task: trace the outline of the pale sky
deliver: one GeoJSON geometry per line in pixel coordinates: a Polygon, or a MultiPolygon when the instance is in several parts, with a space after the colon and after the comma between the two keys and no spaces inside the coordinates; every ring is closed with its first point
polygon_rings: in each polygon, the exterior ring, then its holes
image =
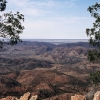
{"type": "Polygon", "coordinates": [[[18,11],[23,14],[24,14],[25,18],[25,22],[23,24],[25,27],[25,29],[22,35],[21,36],[22,39],[88,39],[86,34],[85,32],[86,28],[91,28],[94,20],[94,18],[92,18],[90,14],[87,10],[88,7],[100,1],[100,0],[7,0],[8,3],[7,4],[6,12],[10,12],[11,10],[14,14],[15,13],[18,11]]]}

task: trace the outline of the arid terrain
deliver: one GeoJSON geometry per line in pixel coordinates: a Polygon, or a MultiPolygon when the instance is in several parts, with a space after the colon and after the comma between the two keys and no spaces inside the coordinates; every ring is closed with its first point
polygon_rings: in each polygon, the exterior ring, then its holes
{"type": "Polygon", "coordinates": [[[87,51],[92,48],[86,42],[72,43],[61,44],[57,45],[49,43],[41,42],[23,42],[13,46],[4,46],[4,48],[0,50],[0,98],[5,97],[9,95],[11,96],[15,96],[19,97],[25,93],[28,92],[35,95],[35,94],[39,96],[39,100],[49,100],[50,97],[54,100],[70,100],[70,96],[77,93],[78,94],[85,94],[89,91],[89,87],[91,87],[91,83],[89,77],[89,73],[93,72],[95,70],[100,70],[99,63],[94,64],[89,62],[87,59],[87,51]],[[65,99],[58,99],[60,98],[67,98],[65,99]]]}

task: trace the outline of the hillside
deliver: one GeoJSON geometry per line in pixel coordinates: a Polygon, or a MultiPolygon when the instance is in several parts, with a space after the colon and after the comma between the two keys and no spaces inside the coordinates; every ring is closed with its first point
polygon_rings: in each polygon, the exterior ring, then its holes
{"type": "Polygon", "coordinates": [[[56,45],[50,43],[38,42],[23,42],[13,46],[6,45],[0,52],[0,86],[2,87],[0,90],[1,98],[9,95],[14,96],[20,97],[22,95],[27,92],[31,92],[31,94],[36,94],[42,99],[46,99],[51,98],[57,96],[61,96],[65,94],[69,94],[68,99],[73,94],[79,93],[81,94],[85,94],[89,91],[89,87],[91,86],[89,78],[89,73],[94,71],[100,69],[99,64],[100,63],[95,64],[91,64],[91,67],[87,59],[86,54],[87,54],[87,50],[92,48],[87,44],[89,43],[72,43],[56,45]]]}

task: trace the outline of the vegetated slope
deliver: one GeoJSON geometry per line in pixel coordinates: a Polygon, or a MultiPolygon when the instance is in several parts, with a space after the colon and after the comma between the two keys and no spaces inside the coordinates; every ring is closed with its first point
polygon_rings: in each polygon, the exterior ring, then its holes
{"type": "MultiPolygon", "coordinates": [[[[22,42],[22,44],[20,43],[15,46],[7,46],[3,48],[0,53],[1,57],[0,58],[0,86],[2,87],[0,90],[1,98],[2,96],[11,95],[15,95],[19,96],[23,94],[28,91],[32,93],[33,94],[38,94],[40,98],[45,99],[50,97],[54,97],[58,95],[60,96],[63,95],[70,93],[69,95],[73,94],[74,93],[80,93],[85,94],[88,90],[88,86],[90,85],[89,74],[91,72],[95,70],[100,69],[99,67],[99,63],[97,64],[90,64],[93,66],[90,66],[89,62],[88,62],[86,57],[88,44],[86,43],[71,43],[70,46],[67,44],[55,45],[50,43],[32,42],[22,42]]],[[[70,96],[67,97],[70,98],[70,96]]]]}

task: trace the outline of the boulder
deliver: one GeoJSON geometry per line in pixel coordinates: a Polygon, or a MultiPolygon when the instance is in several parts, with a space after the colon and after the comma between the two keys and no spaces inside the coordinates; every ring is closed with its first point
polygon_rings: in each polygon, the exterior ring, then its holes
{"type": "Polygon", "coordinates": [[[28,100],[37,100],[38,96],[36,95],[34,96],[33,96],[28,100]]]}
{"type": "Polygon", "coordinates": [[[19,100],[29,100],[30,94],[30,92],[25,93],[23,96],[21,96],[19,100]]]}
{"type": "Polygon", "coordinates": [[[97,87],[91,86],[93,87],[89,87],[89,91],[88,92],[85,96],[86,96],[86,100],[93,100],[94,96],[94,94],[95,94],[97,89],[95,88],[97,87]]]}
{"type": "Polygon", "coordinates": [[[94,99],[92,100],[100,100],[100,91],[97,91],[94,95],[94,99]]]}
{"type": "Polygon", "coordinates": [[[71,100],[86,100],[85,96],[75,94],[75,96],[71,96],[71,100]]]}

